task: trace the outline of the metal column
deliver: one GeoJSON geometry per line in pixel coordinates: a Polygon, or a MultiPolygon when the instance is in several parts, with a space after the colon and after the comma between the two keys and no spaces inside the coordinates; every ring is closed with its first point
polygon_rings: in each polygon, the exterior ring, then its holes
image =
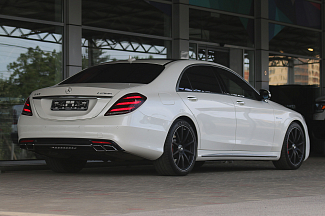
{"type": "Polygon", "coordinates": [[[82,30],[81,23],[82,25],[81,11],[82,9],[81,4],[82,6],[81,0],[65,0],[64,3],[64,39],[63,43],[64,53],[63,59],[64,65],[63,64],[64,72],[64,78],[70,77],[78,72],[82,69],[82,53],[81,48],[82,30]]]}
{"type": "Polygon", "coordinates": [[[189,0],[173,0],[172,21],[172,58],[177,59],[188,59],[189,57],[189,0]]]}
{"type": "Polygon", "coordinates": [[[255,70],[256,76],[256,89],[269,89],[269,66],[268,68],[269,62],[269,37],[268,35],[269,31],[268,18],[268,1],[262,0],[256,0],[255,3],[255,30],[256,60],[256,66],[255,70]]]}

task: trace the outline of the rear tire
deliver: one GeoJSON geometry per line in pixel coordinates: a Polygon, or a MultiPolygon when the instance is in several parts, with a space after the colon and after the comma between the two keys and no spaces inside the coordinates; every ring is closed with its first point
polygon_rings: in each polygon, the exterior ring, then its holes
{"type": "Polygon", "coordinates": [[[306,142],[305,135],[303,130],[299,124],[295,122],[293,122],[289,127],[286,133],[283,144],[281,152],[280,159],[277,161],[273,161],[274,166],[278,169],[289,170],[294,170],[299,168],[303,162],[305,156],[306,142]]]}
{"type": "Polygon", "coordinates": [[[46,158],[46,162],[48,166],[52,169],[52,171],[59,173],[76,173],[82,170],[85,166],[87,162],[86,160],[74,160],[70,159],[54,158],[46,158]]]}
{"type": "Polygon", "coordinates": [[[193,168],[195,163],[197,151],[197,141],[195,133],[191,125],[187,121],[183,120],[176,120],[171,127],[166,138],[164,146],[164,151],[163,155],[154,162],[154,166],[157,172],[161,175],[174,175],[183,176],[188,174],[193,168]]]}

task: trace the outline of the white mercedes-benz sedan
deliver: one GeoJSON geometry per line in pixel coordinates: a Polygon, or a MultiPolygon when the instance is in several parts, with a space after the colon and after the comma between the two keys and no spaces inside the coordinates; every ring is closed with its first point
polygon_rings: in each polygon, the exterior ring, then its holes
{"type": "Polygon", "coordinates": [[[204,161],[217,160],[271,160],[278,169],[297,169],[309,157],[310,145],[306,123],[300,114],[271,101],[269,91],[263,89],[258,92],[232,70],[218,64],[203,61],[187,60],[131,60],[112,62],[88,68],[54,86],[34,91],[26,101],[18,123],[19,143],[20,147],[45,156],[47,164],[56,172],[78,172],[83,168],[88,160],[118,161],[151,160],[160,175],[187,175],[195,165],[202,165],[204,161]]]}

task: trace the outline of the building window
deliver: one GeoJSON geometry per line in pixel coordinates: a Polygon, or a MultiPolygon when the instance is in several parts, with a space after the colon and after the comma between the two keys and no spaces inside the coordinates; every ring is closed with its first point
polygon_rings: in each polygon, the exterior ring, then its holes
{"type": "Polygon", "coordinates": [[[269,0],[269,19],[281,22],[288,23],[308,27],[320,29],[321,27],[321,4],[304,0],[295,1],[289,0],[269,0]]]}
{"type": "Polygon", "coordinates": [[[0,14],[5,15],[27,18],[50,21],[58,22],[62,22],[63,20],[62,0],[43,0],[39,1],[23,0],[4,0],[0,2],[0,14]]]}
{"type": "Polygon", "coordinates": [[[100,0],[95,2],[91,0],[82,0],[82,24],[85,26],[89,26],[123,31],[169,37],[171,36],[171,22],[172,8],[171,4],[167,4],[159,2],[140,0],[124,0],[114,1],[100,0]]]}
{"type": "Polygon", "coordinates": [[[254,20],[252,19],[241,17],[227,15],[214,12],[199,10],[190,8],[189,13],[189,36],[190,40],[195,40],[211,42],[220,44],[220,46],[231,45],[241,46],[246,47],[254,47],[254,20]]]}
{"type": "Polygon", "coordinates": [[[269,55],[269,85],[290,85],[294,84],[303,85],[309,85],[320,86],[320,60],[316,59],[301,58],[277,55],[269,55]]]}
{"type": "Polygon", "coordinates": [[[163,59],[170,58],[170,53],[171,41],[167,40],[163,40],[143,37],[139,37],[127,35],[116,34],[104,32],[94,31],[83,29],[82,34],[83,34],[82,45],[82,60],[83,68],[86,68],[90,66],[99,64],[104,62],[120,60],[126,60],[130,56],[137,59],[142,59],[159,58],[163,59]]]}
{"type": "Polygon", "coordinates": [[[203,7],[213,9],[219,10],[236,13],[254,16],[254,0],[189,0],[189,4],[191,5],[203,7]]]}
{"type": "Polygon", "coordinates": [[[304,29],[287,26],[270,23],[269,26],[269,50],[281,53],[286,53],[319,58],[320,57],[321,37],[321,32],[304,29]]]}
{"type": "Polygon", "coordinates": [[[245,50],[244,53],[244,63],[243,78],[253,86],[255,86],[255,76],[254,72],[255,70],[255,66],[254,51],[252,50],[245,50]]]}
{"type": "Polygon", "coordinates": [[[0,105],[0,160],[21,159],[28,159],[35,158],[35,154],[19,149],[14,143],[18,142],[17,129],[17,122],[25,101],[32,91],[53,85],[62,80],[62,27],[37,23],[26,22],[0,19],[0,105]]]}

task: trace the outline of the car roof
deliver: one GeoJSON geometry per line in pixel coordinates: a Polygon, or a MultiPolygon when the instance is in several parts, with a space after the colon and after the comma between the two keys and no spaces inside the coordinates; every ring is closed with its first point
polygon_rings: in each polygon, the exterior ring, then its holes
{"type": "Polygon", "coordinates": [[[113,61],[105,63],[103,64],[108,64],[125,63],[148,63],[152,64],[165,65],[171,62],[175,61],[176,60],[168,59],[134,59],[130,60],[125,60],[113,61]]]}

